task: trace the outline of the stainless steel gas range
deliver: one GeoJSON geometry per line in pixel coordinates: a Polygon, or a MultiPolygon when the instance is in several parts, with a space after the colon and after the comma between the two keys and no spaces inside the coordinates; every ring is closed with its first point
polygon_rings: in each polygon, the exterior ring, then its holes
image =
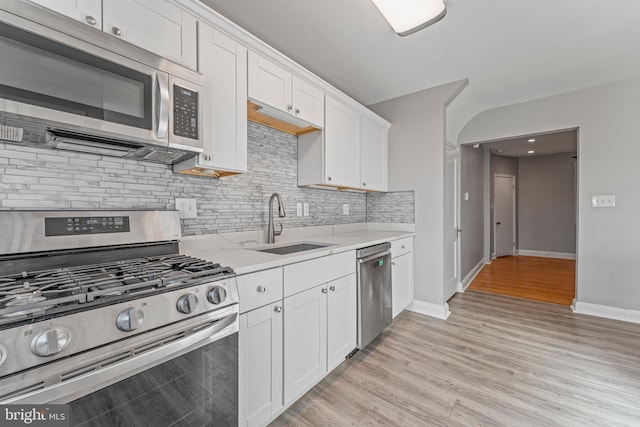
{"type": "Polygon", "coordinates": [[[72,425],[237,425],[238,295],[234,273],[230,268],[179,254],[180,221],[175,211],[0,211],[0,382],[0,404],[19,403],[27,404],[68,403],[72,425]]]}

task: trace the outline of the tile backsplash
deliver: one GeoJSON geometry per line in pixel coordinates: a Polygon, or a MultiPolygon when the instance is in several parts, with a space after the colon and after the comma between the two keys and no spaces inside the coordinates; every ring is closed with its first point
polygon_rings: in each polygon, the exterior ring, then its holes
{"type": "Polygon", "coordinates": [[[249,121],[248,130],[248,173],[216,179],[174,174],[169,166],[138,161],[0,143],[0,209],[174,209],[174,198],[196,198],[198,218],[182,220],[184,235],[256,230],[266,228],[268,219],[268,199],[273,192],[279,192],[284,200],[287,217],[276,219],[286,227],[296,227],[366,222],[392,222],[413,222],[413,192],[368,195],[359,193],[297,187],[297,137],[249,121]],[[310,216],[296,217],[296,203],[309,203],[310,216]],[[349,204],[349,215],[342,215],[343,204],[349,204]]]}

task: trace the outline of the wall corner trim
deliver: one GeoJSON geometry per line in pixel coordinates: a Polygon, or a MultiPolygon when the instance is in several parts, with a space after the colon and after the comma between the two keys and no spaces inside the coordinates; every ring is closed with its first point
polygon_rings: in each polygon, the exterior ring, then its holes
{"type": "Polygon", "coordinates": [[[413,312],[445,320],[448,318],[451,313],[448,305],[446,302],[441,305],[431,303],[424,301],[417,300],[413,300],[407,309],[413,312]]]}
{"type": "Polygon", "coordinates": [[[640,310],[625,309],[621,308],[596,304],[587,303],[576,301],[572,307],[573,313],[589,315],[611,319],[624,321],[634,323],[640,323],[640,310]]]}
{"type": "Polygon", "coordinates": [[[463,279],[459,284],[459,288],[458,292],[465,292],[466,290],[485,265],[484,259],[481,259],[470,271],[463,279]]]}

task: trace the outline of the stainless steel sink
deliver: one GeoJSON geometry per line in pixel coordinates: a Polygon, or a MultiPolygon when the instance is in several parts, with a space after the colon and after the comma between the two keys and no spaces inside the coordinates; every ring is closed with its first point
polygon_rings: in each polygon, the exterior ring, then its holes
{"type": "Polygon", "coordinates": [[[297,243],[289,245],[283,246],[265,248],[253,249],[260,252],[262,252],[283,255],[300,252],[316,249],[324,247],[332,246],[333,244],[310,242],[304,242],[302,243],[297,243]]]}

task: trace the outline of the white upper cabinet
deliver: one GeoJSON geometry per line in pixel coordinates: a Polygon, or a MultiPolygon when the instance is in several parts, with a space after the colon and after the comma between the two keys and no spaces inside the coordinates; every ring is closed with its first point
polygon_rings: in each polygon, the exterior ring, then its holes
{"type": "Polygon", "coordinates": [[[339,186],[356,188],[360,187],[360,164],[359,160],[360,142],[360,117],[357,111],[342,103],[327,96],[326,101],[325,151],[325,183],[339,186]]]}
{"type": "Polygon", "coordinates": [[[317,88],[295,76],[292,77],[292,103],[294,116],[302,119],[318,127],[324,127],[324,93],[317,88]]]}
{"type": "Polygon", "coordinates": [[[387,191],[388,187],[388,127],[367,117],[363,117],[361,123],[361,135],[360,178],[361,187],[368,190],[387,191]]]}
{"type": "Polygon", "coordinates": [[[197,27],[195,17],[183,11],[175,5],[167,1],[149,0],[109,0],[103,2],[103,31],[158,55],[193,69],[197,69],[197,27]]]}
{"type": "Polygon", "coordinates": [[[325,101],[325,124],[324,131],[303,134],[298,136],[298,185],[332,187],[373,191],[387,191],[388,185],[388,130],[391,124],[356,104],[346,104],[327,95],[325,101]]]}
{"type": "Polygon", "coordinates": [[[102,29],[102,0],[31,0],[32,2],[71,18],[84,23],[90,26],[98,29],[102,29]]]}
{"type": "Polygon", "coordinates": [[[197,29],[196,18],[167,0],[98,0],[33,0],[33,2],[64,15],[84,23],[104,32],[177,63],[192,69],[197,69],[197,29]]]}
{"type": "Polygon", "coordinates": [[[277,117],[285,121],[287,115],[297,118],[318,127],[324,127],[324,92],[304,81],[278,65],[254,52],[250,51],[248,59],[248,98],[260,105],[272,107],[286,114],[277,117]]]}
{"type": "Polygon", "coordinates": [[[247,51],[245,47],[234,40],[200,21],[199,26],[199,59],[200,71],[204,77],[203,110],[206,115],[204,122],[203,152],[192,159],[188,159],[174,166],[175,172],[195,171],[200,168],[222,172],[247,172],[247,51]]]}

